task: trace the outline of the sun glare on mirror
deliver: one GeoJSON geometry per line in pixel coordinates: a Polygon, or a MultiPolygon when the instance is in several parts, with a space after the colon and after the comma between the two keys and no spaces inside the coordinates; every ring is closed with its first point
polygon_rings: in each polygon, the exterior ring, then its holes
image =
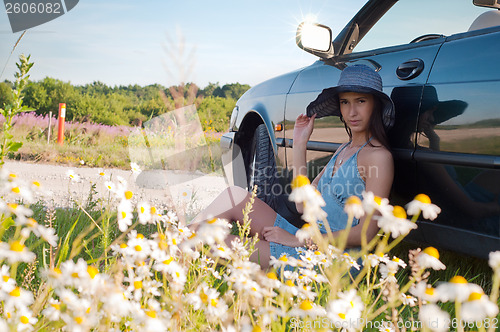
{"type": "Polygon", "coordinates": [[[309,22],[304,22],[300,30],[300,35],[302,46],[306,48],[309,48],[321,51],[328,51],[330,47],[331,43],[330,38],[330,33],[328,29],[324,27],[319,26],[309,22]]]}

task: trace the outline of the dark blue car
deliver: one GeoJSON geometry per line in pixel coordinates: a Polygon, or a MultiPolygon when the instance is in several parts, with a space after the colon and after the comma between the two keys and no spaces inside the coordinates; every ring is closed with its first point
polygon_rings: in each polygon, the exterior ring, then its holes
{"type": "MultiPolygon", "coordinates": [[[[226,175],[233,184],[249,188],[257,183],[259,197],[297,226],[303,222],[286,196],[290,193],[293,124],[296,118],[323,89],[336,85],[342,68],[361,63],[371,66],[382,75],[385,91],[393,99],[396,109],[396,122],[389,135],[395,162],[395,179],[390,199],[392,204],[404,205],[420,193],[426,193],[443,211],[434,222],[419,221],[419,226],[408,238],[434,246],[486,258],[489,252],[500,249],[500,4],[497,0],[412,1],[408,0],[369,0],[335,38],[328,26],[304,22],[297,31],[297,45],[320,58],[312,65],[267,81],[255,86],[242,96],[233,112],[229,132],[222,137],[221,144],[225,150],[226,175]],[[402,34],[409,38],[400,40],[402,34]]],[[[317,174],[340,145],[348,139],[339,118],[327,117],[316,120],[313,135],[308,145],[308,166],[311,179],[317,174]]]]}

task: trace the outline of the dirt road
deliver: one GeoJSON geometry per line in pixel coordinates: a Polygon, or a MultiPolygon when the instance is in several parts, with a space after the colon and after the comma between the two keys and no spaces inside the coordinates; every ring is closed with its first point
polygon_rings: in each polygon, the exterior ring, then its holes
{"type": "Polygon", "coordinates": [[[133,192],[135,202],[146,201],[159,208],[174,209],[182,209],[189,215],[193,215],[208,204],[227,186],[224,177],[199,173],[189,173],[177,171],[144,171],[138,175],[126,170],[82,167],[71,167],[56,165],[40,164],[23,162],[7,161],[4,167],[11,173],[16,174],[18,178],[28,184],[37,181],[41,184],[43,193],[35,198],[43,200],[48,206],[59,207],[71,206],[73,201],[84,204],[88,198],[93,183],[97,192],[97,197],[107,197],[109,193],[105,185],[106,181],[111,181],[117,183],[120,177],[127,182],[127,188],[133,192]],[[67,173],[70,169],[81,179],[77,182],[71,181],[67,173]]]}

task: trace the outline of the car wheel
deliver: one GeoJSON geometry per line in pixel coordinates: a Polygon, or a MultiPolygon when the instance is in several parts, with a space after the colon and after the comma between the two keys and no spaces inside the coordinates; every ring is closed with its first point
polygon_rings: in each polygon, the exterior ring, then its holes
{"type": "Polygon", "coordinates": [[[261,124],[256,128],[250,149],[249,159],[247,165],[247,190],[252,191],[254,186],[257,185],[257,197],[273,208],[275,208],[275,194],[273,190],[278,183],[276,163],[273,148],[265,124],[261,124]]]}

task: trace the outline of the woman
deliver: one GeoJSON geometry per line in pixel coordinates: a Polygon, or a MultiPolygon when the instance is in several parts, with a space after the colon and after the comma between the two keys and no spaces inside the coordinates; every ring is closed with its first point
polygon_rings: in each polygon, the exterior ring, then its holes
{"type": "MultiPolygon", "coordinates": [[[[337,86],[324,90],[307,108],[307,115],[299,115],[295,124],[293,138],[293,151],[294,175],[306,175],[306,145],[311,135],[315,118],[331,115],[339,115],[351,140],[339,148],[327,165],[312,183],[321,192],[326,203],[325,210],[330,227],[335,234],[346,227],[347,216],[343,209],[343,202],[351,195],[361,196],[362,191],[372,191],[376,196],[388,197],[393,182],[393,160],[387,144],[385,132],[394,123],[394,107],[392,101],[382,90],[381,76],[366,65],[355,65],[346,68],[342,73],[337,86]]],[[[305,246],[294,236],[298,229],[287,221],[262,201],[256,199],[251,214],[251,236],[258,234],[260,240],[256,245],[256,251],[250,258],[264,268],[268,267],[271,255],[278,258],[283,254],[297,257],[296,247],[305,246]]],[[[230,187],[223,192],[203,211],[192,221],[196,223],[216,217],[236,221],[243,219],[242,211],[251,196],[246,190],[238,187],[230,187]]],[[[355,247],[361,245],[361,230],[365,219],[354,220],[347,242],[347,247],[355,247]]],[[[378,231],[376,223],[371,222],[368,227],[367,236],[369,241],[378,231]]],[[[302,205],[297,203],[297,211],[302,212],[302,205]]],[[[226,241],[230,243],[233,239],[231,235],[226,241]]]]}

